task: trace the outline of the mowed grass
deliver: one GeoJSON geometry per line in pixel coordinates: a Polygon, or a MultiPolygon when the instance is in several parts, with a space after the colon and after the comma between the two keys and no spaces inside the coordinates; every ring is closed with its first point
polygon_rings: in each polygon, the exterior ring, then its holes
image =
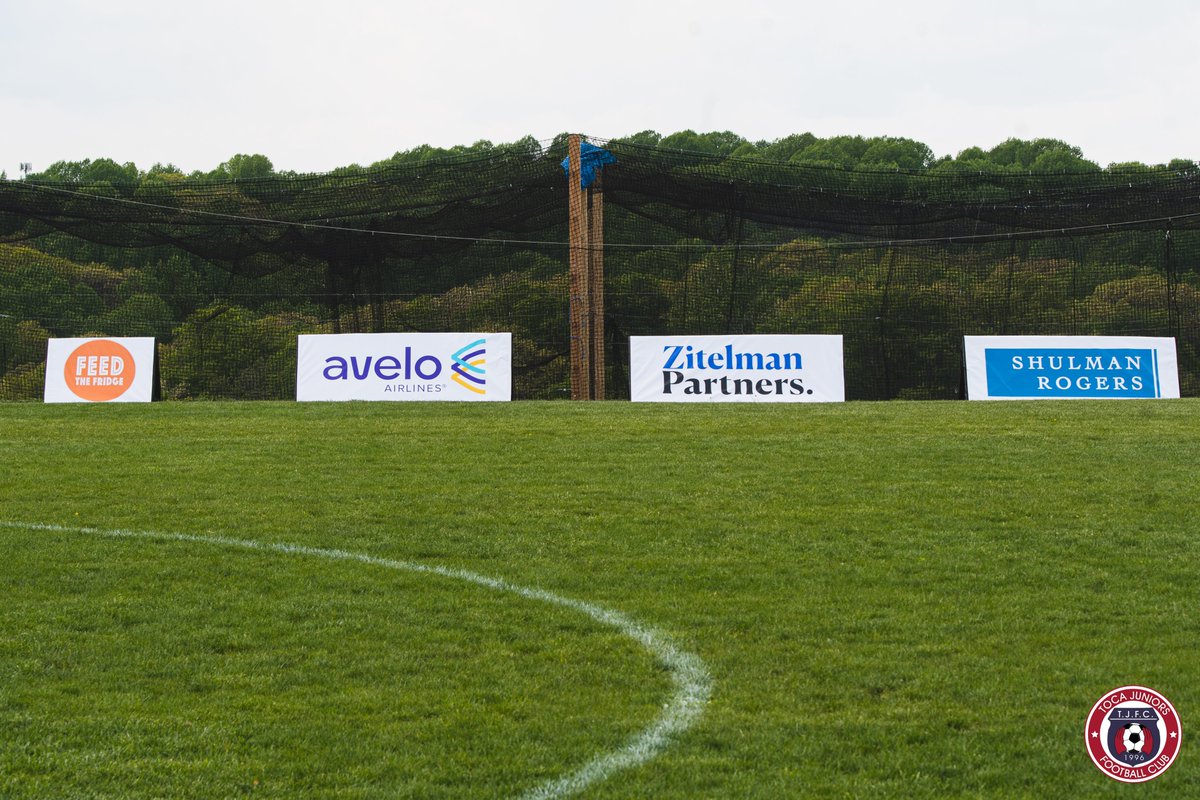
{"type": "MultiPolygon", "coordinates": [[[[803,406],[668,406],[623,404],[158,404],[151,406],[0,405],[0,521],[222,536],[327,548],[473,571],[610,607],[665,632],[708,664],[715,690],[702,718],[654,760],[589,787],[588,798],[975,797],[1119,796],[1133,789],[1102,776],[1084,752],[1083,723],[1094,702],[1111,687],[1139,683],[1161,690],[1180,710],[1186,742],[1168,773],[1135,789],[1140,796],[1200,796],[1200,773],[1187,733],[1200,717],[1200,479],[1200,401],[1143,402],[904,403],[803,406]]],[[[0,797],[499,797],[519,795],[622,744],[655,719],[672,692],[669,674],[636,643],[574,611],[452,580],[352,563],[200,544],[0,527],[0,797]]]]}

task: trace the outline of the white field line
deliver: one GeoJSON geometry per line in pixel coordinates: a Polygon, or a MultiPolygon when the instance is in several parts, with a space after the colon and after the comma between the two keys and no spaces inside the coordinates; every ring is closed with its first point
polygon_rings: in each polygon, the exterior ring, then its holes
{"type": "Polygon", "coordinates": [[[549,781],[525,793],[522,800],[547,800],[569,796],[622,770],[645,763],[662,751],[672,739],[692,726],[701,715],[712,694],[712,679],[703,661],[697,656],[675,646],[666,634],[637,622],[620,612],[592,603],[562,596],[542,589],[527,587],[461,569],[381,558],[348,551],[216,536],[119,529],[111,530],[0,520],[0,527],[37,531],[87,534],[115,538],[148,539],[213,545],[361,563],[391,569],[438,576],[464,582],[577,611],[637,642],[667,669],[674,685],[674,692],[655,721],[618,749],[600,754],[576,771],[549,781]]]}

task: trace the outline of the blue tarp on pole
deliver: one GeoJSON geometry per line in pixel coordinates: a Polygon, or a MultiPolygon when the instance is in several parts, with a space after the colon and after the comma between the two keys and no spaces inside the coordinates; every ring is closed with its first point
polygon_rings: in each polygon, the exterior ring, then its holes
{"type": "MultiPolygon", "coordinates": [[[[589,188],[595,180],[598,170],[608,164],[616,163],[616,158],[611,152],[582,141],[580,145],[581,151],[581,188],[589,188]]],[[[569,177],[569,156],[560,163],[569,177]]]]}

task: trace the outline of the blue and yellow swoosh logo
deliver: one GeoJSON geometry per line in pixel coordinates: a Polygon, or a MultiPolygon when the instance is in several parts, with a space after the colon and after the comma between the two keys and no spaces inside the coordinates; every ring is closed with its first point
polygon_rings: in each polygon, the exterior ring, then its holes
{"type": "Polygon", "coordinates": [[[450,379],[468,390],[477,394],[486,394],[486,340],[482,338],[466,345],[451,355],[454,363],[451,367],[453,374],[450,379]]]}

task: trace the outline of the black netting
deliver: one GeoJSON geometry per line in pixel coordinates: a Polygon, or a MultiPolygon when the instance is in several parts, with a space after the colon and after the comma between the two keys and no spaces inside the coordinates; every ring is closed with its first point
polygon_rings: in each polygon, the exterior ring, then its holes
{"type": "MultiPolygon", "coordinates": [[[[606,324],[610,397],[628,397],[628,336],[681,333],[842,333],[845,337],[847,396],[852,399],[961,397],[963,334],[1121,334],[1177,337],[1183,394],[1200,395],[1200,174],[1193,164],[1045,172],[967,169],[957,161],[921,169],[871,169],[682,151],[616,140],[601,143],[618,157],[604,172],[606,324]]],[[[515,398],[554,398],[568,395],[568,327],[566,139],[544,145],[530,141],[314,175],[271,175],[250,179],[120,174],[107,181],[40,178],[0,183],[0,399],[40,398],[47,337],[153,335],[162,342],[162,387],[166,398],[293,398],[297,333],[405,331],[512,331],[515,398]]]]}

